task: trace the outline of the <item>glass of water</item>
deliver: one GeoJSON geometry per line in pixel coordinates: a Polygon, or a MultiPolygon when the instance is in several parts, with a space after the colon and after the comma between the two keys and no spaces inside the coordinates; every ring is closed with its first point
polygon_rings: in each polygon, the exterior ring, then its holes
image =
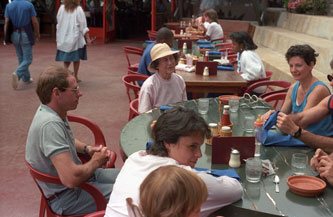
{"type": "Polygon", "coordinates": [[[295,175],[304,175],[305,173],[306,168],[308,163],[308,156],[306,154],[302,153],[295,153],[292,155],[291,164],[292,170],[295,175]]]}
{"type": "Polygon", "coordinates": [[[209,99],[207,98],[200,98],[198,101],[198,112],[201,114],[207,114],[209,109],[209,99]]]}
{"type": "Polygon", "coordinates": [[[262,171],[262,163],[260,158],[248,158],[246,161],[245,171],[246,173],[246,180],[252,183],[255,183],[260,182],[262,171]]]}
{"type": "Polygon", "coordinates": [[[229,102],[230,110],[229,108],[230,112],[237,112],[239,107],[239,99],[233,98],[229,98],[229,102]]]}

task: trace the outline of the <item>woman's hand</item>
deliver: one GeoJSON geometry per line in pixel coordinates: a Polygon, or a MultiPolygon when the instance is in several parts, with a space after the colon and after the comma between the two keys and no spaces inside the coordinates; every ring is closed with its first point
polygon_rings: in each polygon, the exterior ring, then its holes
{"type": "Polygon", "coordinates": [[[283,132],[288,134],[293,135],[297,132],[299,128],[288,116],[288,115],[282,112],[279,112],[277,118],[276,126],[280,128],[283,132]]]}
{"type": "Polygon", "coordinates": [[[261,116],[261,119],[263,122],[264,123],[267,121],[271,114],[272,114],[276,111],[274,110],[269,110],[269,111],[265,113],[265,114],[261,116]]]}

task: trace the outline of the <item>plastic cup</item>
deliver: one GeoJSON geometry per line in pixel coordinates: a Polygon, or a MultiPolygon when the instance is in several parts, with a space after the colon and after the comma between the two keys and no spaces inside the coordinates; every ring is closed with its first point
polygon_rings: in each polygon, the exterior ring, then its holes
{"type": "Polygon", "coordinates": [[[239,107],[239,99],[234,99],[230,98],[229,100],[230,112],[237,112],[239,107]]]}
{"type": "Polygon", "coordinates": [[[304,175],[307,167],[308,161],[308,156],[306,154],[300,153],[295,153],[292,155],[291,164],[292,170],[295,175],[304,175]]]}
{"type": "Polygon", "coordinates": [[[262,171],[262,163],[260,159],[258,158],[248,158],[246,161],[246,166],[245,170],[246,174],[246,179],[247,181],[252,183],[256,183],[260,182],[262,171]]]}
{"type": "Polygon", "coordinates": [[[198,112],[201,114],[207,114],[209,109],[209,99],[207,98],[202,98],[198,100],[198,112]]]}

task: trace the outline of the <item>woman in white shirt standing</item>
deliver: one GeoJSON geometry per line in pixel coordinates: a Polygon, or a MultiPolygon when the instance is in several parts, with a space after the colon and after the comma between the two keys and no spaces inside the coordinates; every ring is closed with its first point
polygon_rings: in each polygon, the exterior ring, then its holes
{"type": "Polygon", "coordinates": [[[68,69],[71,62],[73,61],[74,75],[78,83],[79,82],[78,73],[80,62],[80,60],[87,60],[86,42],[91,45],[91,41],[89,35],[89,30],[87,26],[85,14],[80,6],[80,0],[64,0],[63,4],[59,9],[57,16],[57,34],[56,32],[57,48],[56,61],[60,61],[64,62],[64,67],[68,69]]]}
{"type": "MultiPolygon", "coordinates": [[[[266,76],[265,69],[263,63],[258,55],[255,51],[257,48],[257,46],[247,32],[243,31],[236,32],[232,32],[229,36],[232,41],[232,48],[238,55],[238,67],[237,71],[247,82],[252,81],[267,77],[266,76]]],[[[255,88],[252,94],[260,95],[262,93],[266,90],[266,86],[255,88]]]]}
{"type": "Polygon", "coordinates": [[[176,107],[163,113],[152,128],[152,137],[154,141],[152,145],[147,151],[143,150],[134,153],[127,158],[115,182],[106,210],[105,217],[124,217],[128,216],[126,204],[126,198],[131,197],[134,203],[139,205],[139,193],[140,185],[151,172],[160,167],[170,165],[174,165],[196,173],[206,185],[208,192],[208,197],[201,207],[200,212],[201,217],[207,216],[220,208],[228,205],[241,199],[243,192],[242,186],[236,179],[225,176],[215,177],[202,171],[200,172],[194,169],[199,158],[202,157],[201,147],[204,143],[204,139],[210,136],[210,131],[204,119],[194,110],[180,107],[176,107]]]}
{"type": "Polygon", "coordinates": [[[203,14],[205,22],[207,22],[210,24],[206,25],[202,24],[202,27],[205,29],[206,33],[206,39],[211,40],[222,39],[224,36],[223,30],[220,24],[219,23],[217,13],[214,9],[207,9],[203,14]]]}

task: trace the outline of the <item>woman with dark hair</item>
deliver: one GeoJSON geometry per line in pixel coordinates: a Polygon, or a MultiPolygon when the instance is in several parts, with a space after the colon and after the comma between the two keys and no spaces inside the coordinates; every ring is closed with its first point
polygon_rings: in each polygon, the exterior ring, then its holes
{"type": "Polygon", "coordinates": [[[73,62],[74,76],[78,82],[82,81],[78,77],[78,72],[80,64],[80,60],[87,60],[86,44],[91,45],[91,40],[89,36],[89,30],[87,26],[86,19],[84,12],[80,5],[80,0],[64,0],[63,5],[61,5],[57,14],[57,29],[56,36],[57,46],[56,61],[60,61],[64,62],[64,66],[67,70],[69,67],[71,62],[73,62]]]}
{"type": "Polygon", "coordinates": [[[175,73],[175,67],[178,61],[178,55],[179,51],[172,51],[170,47],[165,43],[158,43],[153,46],[150,53],[152,61],[148,66],[148,70],[155,73],[146,80],[143,84],[140,90],[139,97],[138,101],[139,101],[138,111],[141,113],[145,112],[153,108],[177,102],[186,101],[187,99],[185,82],[181,76],[175,73]]]}
{"type": "Polygon", "coordinates": [[[200,216],[208,216],[209,214],[222,207],[230,204],[238,200],[242,197],[242,186],[237,180],[226,176],[216,177],[210,175],[204,172],[200,172],[193,169],[198,159],[202,156],[201,147],[204,142],[205,137],[210,138],[210,131],[204,119],[195,110],[177,107],[166,112],[160,116],[152,130],[152,135],[154,142],[148,151],[139,151],[132,154],[125,162],[118,176],[106,210],[106,217],[123,217],[128,215],[126,204],[126,198],[131,197],[135,203],[139,205],[139,189],[142,182],[151,172],[160,167],[170,165],[174,165],[196,173],[206,185],[208,190],[208,197],[205,203],[201,207],[200,216]]]}
{"type": "MultiPolygon", "coordinates": [[[[313,107],[320,103],[325,98],[331,94],[329,89],[326,84],[312,75],[312,70],[316,63],[316,57],[318,56],[313,48],[308,45],[295,45],[290,47],[285,55],[286,59],[288,62],[292,76],[297,82],[291,85],[289,89],[283,105],[281,109],[282,113],[288,114],[288,117],[294,121],[299,127],[311,132],[312,133],[324,136],[333,136],[333,129],[331,120],[329,116],[317,122],[310,124],[300,123],[297,119],[297,114],[313,107]]],[[[262,118],[265,122],[275,110],[269,110],[262,118]]],[[[301,132],[295,133],[295,137],[299,137],[301,132]]]]}
{"type": "MultiPolygon", "coordinates": [[[[257,80],[261,78],[265,78],[266,76],[264,65],[259,56],[255,51],[257,47],[247,32],[244,31],[232,32],[229,37],[232,41],[232,48],[238,55],[238,67],[237,72],[247,81],[252,81],[257,80]]],[[[253,94],[259,95],[265,91],[266,87],[265,86],[254,89],[253,94]]]]}
{"type": "Polygon", "coordinates": [[[203,14],[205,22],[206,22],[210,23],[208,25],[202,24],[201,28],[203,28],[206,33],[206,39],[211,40],[220,39],[218,38],[223,38],[224,36],[223,30],[220,24],[219,23],[217,13],[216,11],[212,9],[207,9],[203,14]]]}

